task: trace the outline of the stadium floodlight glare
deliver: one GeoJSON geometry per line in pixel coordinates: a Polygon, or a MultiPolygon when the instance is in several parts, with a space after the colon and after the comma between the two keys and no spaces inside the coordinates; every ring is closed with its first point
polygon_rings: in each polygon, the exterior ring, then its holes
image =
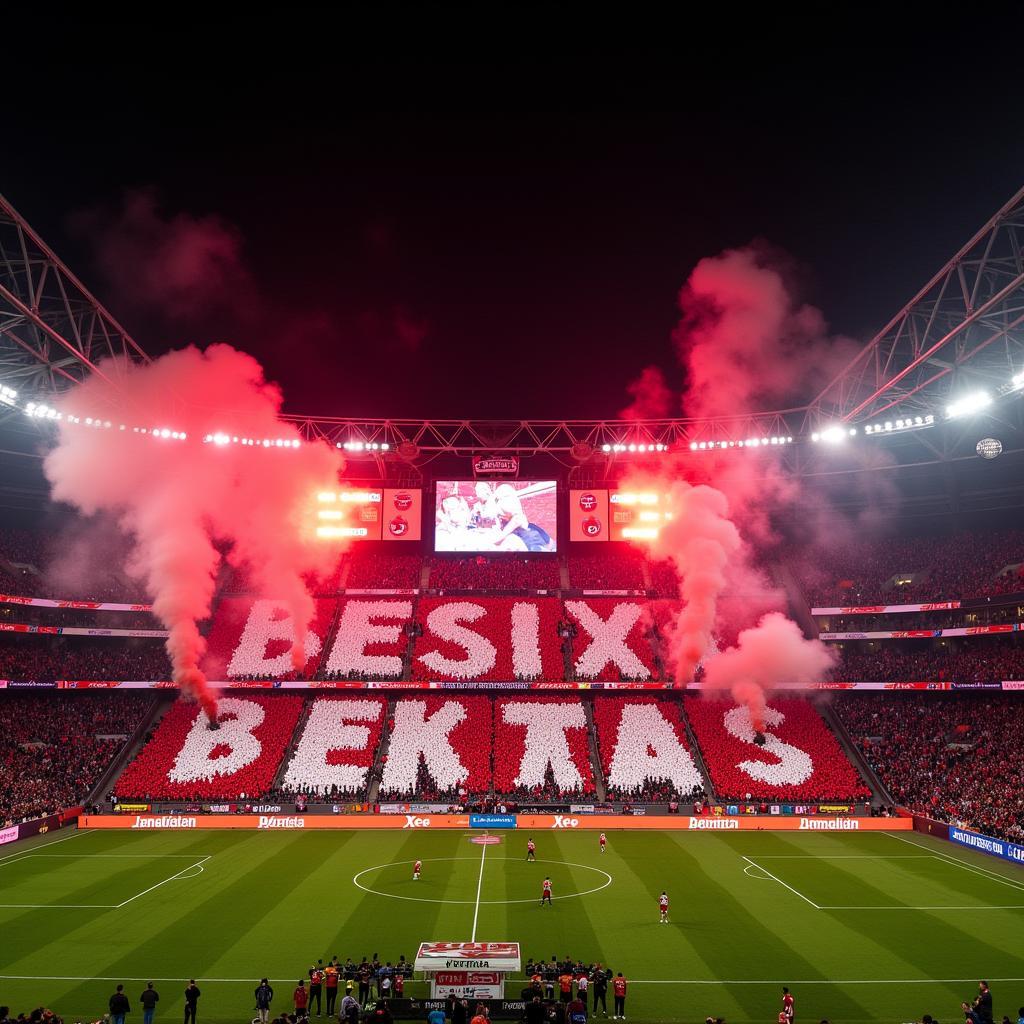
{"type": "Polygon", "coordinates": [[[1019,390],[1024,388],[1024,371],[1020,371],[1013,376],[1011,380],[1012,388],[1014,390],[1019,390]]]}
{"type": "Polygon", "coordinates": [[[10,406],[16,406],[17,392],[13,389],[5,385],[0,385],[0,404],[4,404],[10,406]]]}
{"type": "Polygon", "coordinates": [[[656,527],[624,527],[621,534],[623,538],[641,540],[652,540],[657,538],[660,530],[656,527]]]}
{"type": "Polygon", "coordinates": [[[850,428],[849,432],[842,426],[834,424],[821,431],[812,434],[812,441],[815,442],[823,441],[827,443],[836,444],[840,443],[845,440],[847,436],[855,434],[855,429],[850,428]]]}
{"type": "Polygon", "coordinates": [[[980,411],[992,403],[992,397],[988,392],[981,390],[963,396],[946,407],[947,418],[956,418],[972,414],[980,411]]]}

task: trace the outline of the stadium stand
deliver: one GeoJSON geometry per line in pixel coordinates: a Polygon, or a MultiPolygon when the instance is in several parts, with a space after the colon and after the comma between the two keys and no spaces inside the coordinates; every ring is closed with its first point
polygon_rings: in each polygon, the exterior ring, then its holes
{"type": "Polygon", "coordinates": [[[178,702],[167,712],[145,746],[118,779],[114,791],[119,798],[132,800],[173,799],[191,800],[252,798],[269,791],[304,703],[301,697],[277,694],[273,696],[222,697],[219,701],[221,728],[215,732],[208,729],[201,710],[194,703],[178,702]]]}
{"type": "Polygon", "coordinates": [[[11,636],[0,635],[0,678],[19,680],[149,680],[162,681],[170,679],[170,664],[161,639],[83,638],[79,640],[38,634],[11,636]]]}
{"type": "Polygon", "coordinates": [[[593,794],[595,787],[588,747],[588,726],[584,705],[579,699],[550,696],[498,700],[494,712],[494,791],[516,801],[546,801],[593,794]],[[535,742],[527,742],[527,732],[536,729],[535,742]]]}
{"type": "Polygon", "coordinates": [[[926,602],[1014,593],[1024,590],[1021,568],[1024,561],[1024,530],[962,532],[946,536],[917,536],[853,542],[807,553],[797,548],[787,556],[805,582],[805,594],[811,606],[837,606],[926,602]],[[908,578],[913,581],[897,585],[895,580],[908,578]]]}
{"type": "Polygon", "coordinates": [[[346,587],[358,589],[411,589],[419,587],[422,563],[422,558],[418,555],[407,555],[385,554],[362,550],[350,551],[346,587]]]}
{"type": "Polygon", "coordinates": [[[474,596],[470,599],[424,598],[418,602],[416,613],[417,634],[413,655],[412,676],[418,680],[538,680],[553,681],[563,678],[564,670],[557,627],[560,605],[554,598],[506,598],[474,596]]]}
{"type": "Polygon", "coordinates": [[[479,555],[459,558],[432,558],[429,585],[431,589],[463,591],[524,592],[539,590],[557,590],[560,586],[560,570],[556,557],[519,557],[512,555],[492,557],[479,555]]]}
{"type": "Polygon", "coordinates": [[[649,696],[603,697],[594,699],[593,710],[598,744],[608,800],[666,802],[695,799],[704,794],[703,781],[691,755],[679,703],[649,696]]]}
{"type": "Polygon", "coordinates": [[[442,800],[463,803],[466,796],[488,792],[491,784],[491,752],[493,741],[492,701],[486,696],[466,696],[454,697],[430,695],[423,698],[405,698],[397,702],[389,727],[390,741],[382,769],[380,800],[403,800],[413,796],[431,802],[442,800]],[[443,745],[433,742],[434,728],[449,729],[448,740],[456,755],[457,763],[450,758],[443,745]]]}
{"type": "Polygon", "coordinates": [[[570,585],[575,589],[614,590],[639,590],[644,588],[643,567],[643,554],[635,549],[625,548],[614,553],[603,553],[599,555],[575,555],[568,560],[570,585]]]}
{"type": "Polygon", "coordinates": [[[817,711],[809,702],[795,699],[772,699],[766,712],[765,745],[757,746],[749,712],[727,700],[698,697],[684,697],[684,706],[718,796],[725,799],[740,800],[748,797],[788,802],[868,799],[872,795],[817,711]]]}
{"type": "Polygon", "coordinates": [[[938,642],[925,640],[913,641],[879,641],[866,648],[853,643],[842,644],[840,663],[832,673],[835,680],[881,682],[924,681],[992,682],[1024,679],[1024,644],[1019,642],[1019,633],[1008,636],[976,637],[958,641],[938,642]]]}
{"type": "Polygon", "coordinates": [[[577,679],[603,681],[660,679],[662,674],[654,653],[654,618],[651,608],[646,603],[610,598],[565,599],[564,605],[571,641],[571,657],[573,676],[577,679]]]}
{"type": "Polygon", "coordinates": [[[0,703],[0,804],[0,823],[5,826],[75,806],[85,799],[101,774],[142,720],[153,700],[150,694],[75,694],[69,695],[8,693],[0,703]]]}
{"type": "Polygon", "coordinates": [[[279,789],[285,795],[304,794],[325,799],[365,799],[369,775],[381,736],[386,708],[385,702],[380,699],[321,697],[312,701],[298,741],[286,754],[287,765],[279,789]]]}
{"type": "Polygon", "coordinates": [[[937,694],[861,694],[836,696],[834,704],[840,718],[898,804],[918,813],[1020,843],[1024,838],[1024,765],[1016,754],[1020,747],[1021,715],[1020,700],[1012,696],[937,694]]]}

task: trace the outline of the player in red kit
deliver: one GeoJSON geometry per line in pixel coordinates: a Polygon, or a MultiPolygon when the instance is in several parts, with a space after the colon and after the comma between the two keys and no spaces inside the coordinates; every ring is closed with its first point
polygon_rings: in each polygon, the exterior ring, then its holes
{"type": "MultiPolygon", "coordinates": [[[[783,1007],[782,1012],[785,1016],[785,1020],[790,1024],[794,1024],[795,1019],[794,1004],[794,999],[788,988],[784,986],[782,990],[783,994],[783,1007]]],[[[780,1013],[780,1020],[782,1016],[780,1013]]]]}
{"type": "Polygon", "coordinates": [[[550,878],[545,877],[543,884],[541,902],[542,908],[547,902],[548,906],[552,904],[552,888],[550,878]]]}
{"type": "Polygon", "coordinates": [[[536,848],[535,843],[531,837],[527,844],[527,861],[536,861],[535,852],[536,848]]]}
{"type": "Polygon", "coordinates": [[[607,841],[606,836],[604,832],[601,832],[599,838],[599,843],[600,853],[605,853],[606,849],[607,841]]]}
{"type": "Polygon", "coordinates": [[[668,923],[669,899],[666,892],[664,890],[659,898],[660,923],[668,923]]]}
{"type": "Polygon", "coordinates": [[[419,880],[420,876],[421,868],[421,860],[416,860],[414,864],[413,873],[413,880],[419,880]]]}

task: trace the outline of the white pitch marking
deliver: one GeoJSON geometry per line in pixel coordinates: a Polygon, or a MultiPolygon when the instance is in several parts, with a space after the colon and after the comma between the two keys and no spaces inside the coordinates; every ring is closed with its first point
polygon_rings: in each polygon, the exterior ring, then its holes
{"type": "Polygon", "coordinates": [[[818,909],[832,911],[836,910],[873,911],[903,910],[918,911],[959,911],[1012,910],[1024,909],[1024,905],[999,906],[987,905],[957,906],[910,906],[895,905],[891,906],[822,906],[818,909]]]}
{"type": "Polygon", "coordinates": [[[118,909],[123,907],[165,884],[171,881],[178,879],[187,871],[194,867],[198,867],[202,870],[202,866],[211,856],[207,856],[187,866],[180,871],[166,879],[152,886],[117,905],[118,909]]]}
{"type": "MultiPolygon", "coordinates": [[[[457,904],[468,905],[475,902],[471,900],[434,899],[424,897],[405,896],[373,889],[362,884],[359,879],[369,872],[396,865],[412,864],[414,861],[396,861],[373,866],[362,870],[352,877],[352,881],[355,886],[365,892],[384,897],[414,902],[422,902],[442,904],[457,904]]],[[[604,876],[606,880],[603,885],[582,892],[563,894],[561,900],[585,896],[603,890],[612,884],[614,878],[607,872],[590,865],[547,859],[538,859],[535,863],[548,863],[580,868],[593,871],[604,876]]],[[[480,905],[505,905],[537,902],[536,898],[508,900],[482,900],[480,905]]],[[[475,857],[430,858],[425,863],[469,860],[476,861],[475,857]]],[[[503,858],[507,860],[518,860],[518,858],[503,858]]]]}
{"type": "Polygon", "coordinates": [[[767,875],[778,883],[816,909],[821,910],[822,908],[811,900],[776,876],[765,868],[746,856],[741,857],[749,864],[760,869],[767,875]]]}
{"type": "MultiPolygon", "coordinates": [[[[630,980],[630,985],[653,985],[746,986],[791,984],[806,985],[824,985],[941,984],[963,984],[975,982],[976,977],[965,978],[863,979],[804,979],[759,980],[743,979],[728,980],[720,979],[678,979],[630,980]]],[[[11,981],[67,981],[86,982],[91,981],[114,982],[185,982],[190,979],[183,977],[158,977],[151,975],[136,977],[117,976],[103,977],[94,975],[77,976],[0,975],[0,980],[11,981]]],[[[205,983],[252,984],[252,978],[200,978],[205,983]]],[[[990,977],[988,981],[998,983],[1024,983],[1024,978],[990,977]]],[[[272,980],[280,980],[292,977],[288,972],[277,972],[268,976],[272,980]]],[[[529,979],[507,978],[508,982],[515,984],[529,979]]]]}
{"type": "Polygon", "coordinates": [[[3,862],[21,858],[25,856],[33,854],[35,850],[40,849],[61,843],[95,831],[95,829],[76,830],[72,835],[71,835],[40,844],[36,846],[0,857],[0,866],[5,866],[3,862]]]}
{"type": "MultiPolygon", "coordinates": [[[[1024,886],[993,871],[981,867],[968,865],[957,859],[941,852],[930,850],[930,856],[936,859],[943,860],[965,870],[1001,883],[1013,888],[1024,891],[1024,886]]],[[[930,848],[911,841],[894,833],[886,833],[894,838],[917,848],[928,850],[930,848]]]]}
{"type": "Polygon", "coordinates": [[[475,937],[476,933],[481,894],[482,882],[484,871],[485,858],[488,844],[481,844],[481,855],[475,906],[473,920],[471,938],[470,943],[475,942],[475,937]]]}

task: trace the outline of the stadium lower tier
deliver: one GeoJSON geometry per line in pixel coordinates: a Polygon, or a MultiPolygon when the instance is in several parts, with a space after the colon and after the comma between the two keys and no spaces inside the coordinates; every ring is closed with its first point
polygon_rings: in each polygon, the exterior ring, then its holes
{"type": "Polygon", "coordinates": [[[324,696],[308,700],[283,694],[235,695],[220,698],[217,730],[212,730],[196,706],[179,702],[170,708],[146,745],[118,779],[114,794],[125,801],[239,799],[303,794],[310,798],[362,800],[371,792],[381,801],[430,800],[462,805],[491,796],[518,803],[575,800],[591,803],[602,789],[608,799],[685,801],[703,796],[707,783],[688,740],[686,721],[691,721],[714,787],[723,798],[780,801],[867,800],[872,794],[813,705],[800,699],[771,702],[764,736],[755,735],[747,710],[725,701],[610,697],[588,699],[561,697],[407,696],[390,703],[380,698],[324,696]]]}
{"type": "Polygon", "coordinates": [[[0,822],[8,824],[82,803],[133,733],[142,735],[109,795],[126,802],[294,799],[337,801],[426,802],[468,807],[483,802],[527,805],[560,802],[686,803],[708,799],[743,803],[853,803],[874,798],[1007,839],[1024,840],[1024,773],[1014,752],[1019,745],[1020,698],[1013,694],[832,694],[830,712],[802,699],[770,698],[759,733],[746,707],[698,696],[494,697],[480,694],[385,697],[303,696],[279,693],[235,691],[218,702],[219,729],[212,730],[196,705],[182,701],[154,705],[152,696],[127,693],[0,692],[0,771],[5,783],[0,802],[0,822]]]}

